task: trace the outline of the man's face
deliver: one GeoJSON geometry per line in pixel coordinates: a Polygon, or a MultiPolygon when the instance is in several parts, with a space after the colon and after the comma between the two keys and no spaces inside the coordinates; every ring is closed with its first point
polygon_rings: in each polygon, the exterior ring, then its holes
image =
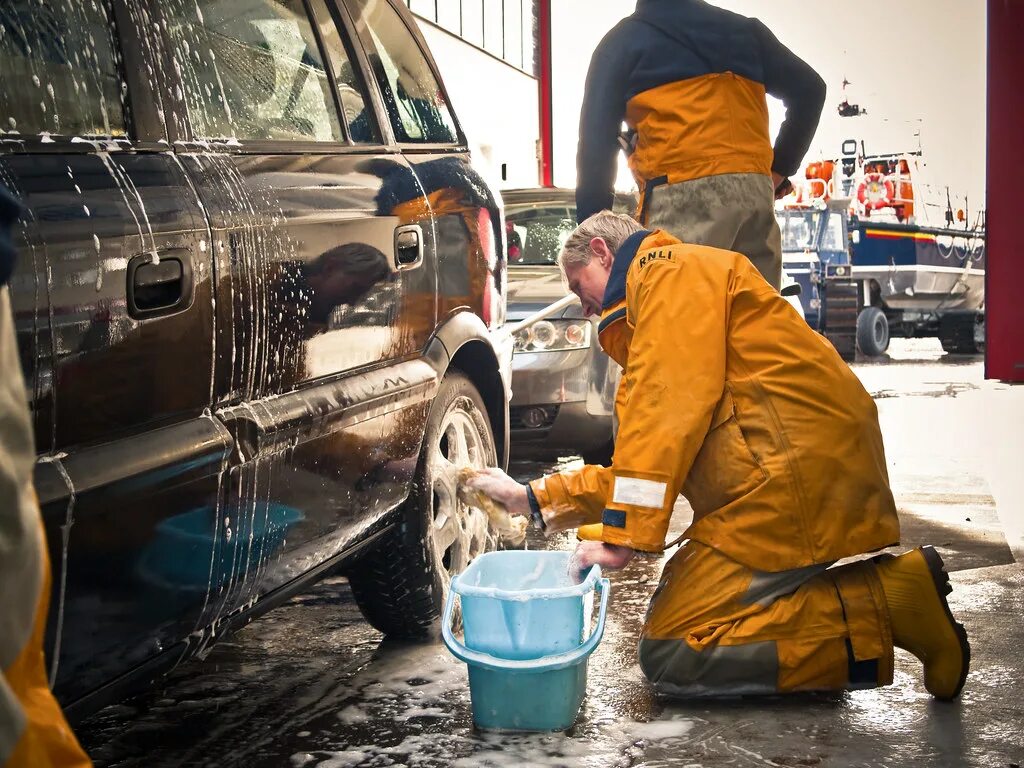
{"type": "Polygon", "coordinates": [[[604,240],[600,238],[595,238],[590,242],[591,260],[587,265],[574,264],[566,266],[565,273],[569,288],[580,300],[585,315],[599,315],[603,305],[603,300],[614,257],[604,240]]]}

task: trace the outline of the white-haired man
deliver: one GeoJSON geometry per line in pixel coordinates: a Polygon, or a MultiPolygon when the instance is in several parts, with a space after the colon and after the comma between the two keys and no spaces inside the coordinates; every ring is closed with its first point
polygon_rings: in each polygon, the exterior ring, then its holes
{"type": "Polygon", "coordinates": [[[475,486],[518,514],[529,515],[549,532],[582,526],[577,558],[583,566],[625,567],[636,551],[661,553],[675,500],[681,492],[695,511],[683,547],[668,561],[646,617],[638,654],[642,670],[661,692],[683,696],[875,687],[893,682],[893,645],[909,650],[924,662],[926,688],[940,700],[958,696],[968,672],[969,648],[964,628],[955,622],[944,599],[950,588],[940,557],[929,547],[831,568],[836,561],[898,544],[899,528],[874,401],[827,341],[813,332],[742,254],[683,243],[663,231],[644,231],[632,219],[604,211],[583,222],[566,242],[560,260],[569,284],[588,312],[601,314],[599,337],[602,348],[625,369],[612,467],[589,466],[520,485],[497,469],[475,480],[475,486]]]}

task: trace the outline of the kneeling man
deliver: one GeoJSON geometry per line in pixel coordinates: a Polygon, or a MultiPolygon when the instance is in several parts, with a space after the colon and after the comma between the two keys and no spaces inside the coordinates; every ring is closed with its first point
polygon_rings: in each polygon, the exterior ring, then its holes
{"type": "Polygon", "coordinates": [[[645,231],[631,218],[603,211],[582,222],[565,244],[559,263],[586,313],[600,313],[600,346],[625,370],[617,406],[619,426],[612,467],[588,466],[521,485],[497,469],[475,479],[475,486],[517,514],[530,515],[549,532],[579,527],[582,540],[576,555],[583,566],[624,567],[637,552],[662,552],[675,499],[682,492],[695,512],[683,547],[668,561],[647,613],[638,655],[642,670],[661,692],[682,696],[748,694],[873,687],[893,682],[893,645],[912,651],[923,663],[926,689],[939,700],[957,697],[968,673],[969,649],[964,628],[953,620],[944,596],[951,590],[941,559],[931,546],[831,568],[839,560],[898,544],[899,528],[874,401],[827,340],[815,333],[742,254],[684,243],[662,231],[645,231]]]}

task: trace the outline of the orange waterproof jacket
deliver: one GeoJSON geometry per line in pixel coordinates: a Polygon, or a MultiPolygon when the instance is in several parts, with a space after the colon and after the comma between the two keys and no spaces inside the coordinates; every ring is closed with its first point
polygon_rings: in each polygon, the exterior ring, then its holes
{"type": "Polygon", "coordinates": [[[592,57],[581,113],[578,154],[577,221],[582,221],[602,209],[611,209],[621,124],[624,120],[630,129],[630,166],[642,192],[659,183],[675,183],[718,174],[750,173],[791,175],[796,171],[814,135],[826,93],[825,84],[813,69],[779,42],[761,22],[721,9],[700,0],[638,0],[636,11],[616,25],[599,44],[592,57]],[[783,99],[787,116],[772,147],[766,93],[783,99]]]}
{"type": "Polygon", "coordinates": [[[661,231],[645,232],[630,237],[617,252],[607,290],[600,334],[602,346],[625,367],[618,432],[612,467],[589,466],[532,482],[531,498],[554,530],[602,522],[601,540],[655,553],[663,549],[673,505],[680,491],[690,501],[695,518],[685,534],[756,570],[777,571],[826,562],[896,544],[900,536],[874,401],[825,338],[815,333],[742,254],[683,243],[661,231]]]}

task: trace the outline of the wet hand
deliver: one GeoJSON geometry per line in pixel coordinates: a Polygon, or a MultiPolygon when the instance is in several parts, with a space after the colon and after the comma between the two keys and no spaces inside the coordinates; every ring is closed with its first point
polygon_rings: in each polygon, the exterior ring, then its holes
{"type": "Polygon", "coordinates": [[[633,558],[636,551],[630,548],[596,541],[584,541],[579,543],[570,560],[569,570],[572,575],[581,575],[593,565],[598,565],[604,570],[619,570],[625,567],[633,558]]]}
{"type": "Polygon", "coordinates": [[[467,486],[493,499],[505,507],[509,514],[527,517],[531,514],[527,493],[526,486],[513,479],[500,469],[496,468],[486,468],[479,471],[476,476],[467,482],[467,486]]]}

